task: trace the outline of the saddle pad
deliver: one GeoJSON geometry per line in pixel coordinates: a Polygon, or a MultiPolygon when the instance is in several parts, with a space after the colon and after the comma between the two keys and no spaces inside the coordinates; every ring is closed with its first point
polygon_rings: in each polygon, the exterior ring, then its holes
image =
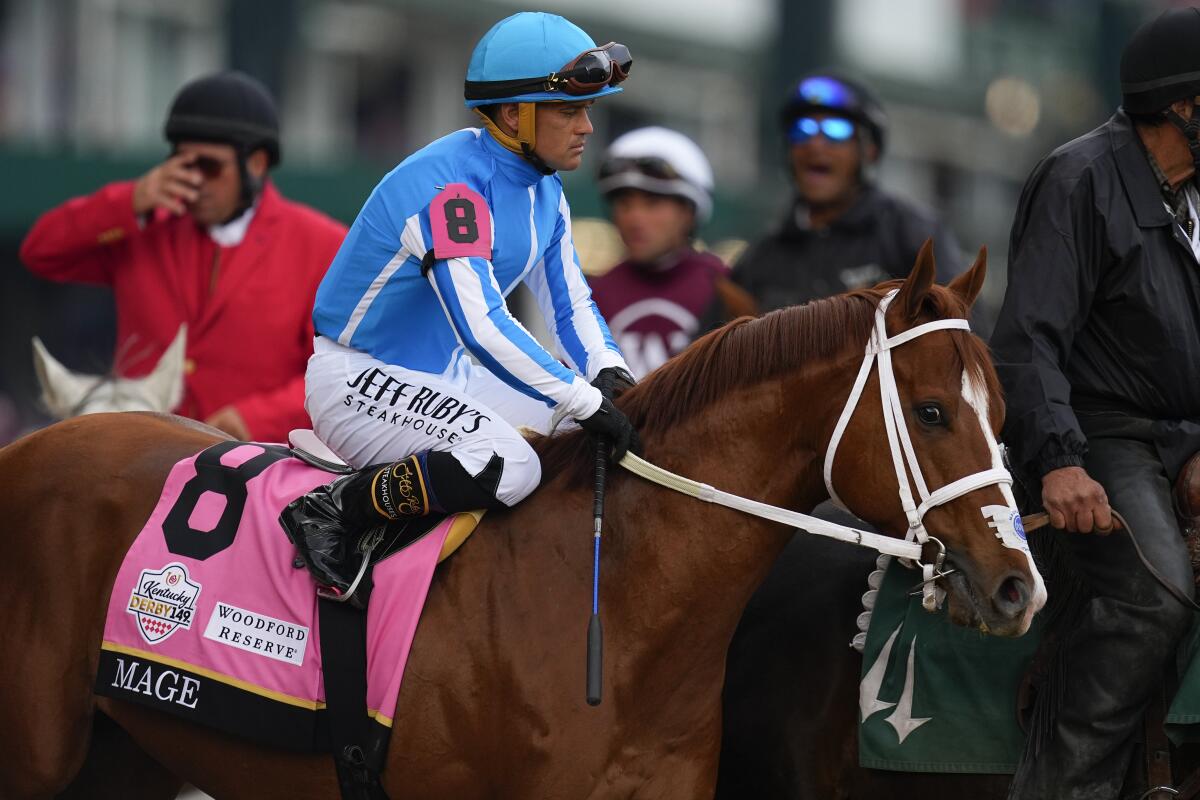
{"type": "Polygon", "coordinates": [[[921,575],[892,560],[885,574],[872,611],[864,650],[859,696],[859,760],[862,767],[908,772],[1014,773],[1025,741],[1016,719],[1016,692],[1041,638],[1041,616],[1037,616],[1029,633],[1017,639],[988,636],[950,623],[945,610],[930,613],[923,610],[920,597],[908,596],[921,575]]]}
{"type": "MultiPolygon", "coordinates": [[[[225,441],[173,466],[157,505],[123,560],[109,602],[96,685],[96,693],[146,705],[269,745],[310,752],[328,748],[315,584],[306,569],[294,566],[295,551],[276,518],[292,499],[337,477],[293,459],[285,446],[225,441]]],[[[408,548],[376,565],[368,619],[368,709],[375,721],[390,728],[405,665],[427,591],[444,544],[460,543],[479,518],[468,514],[450,517],[408,548]]]]}
{"type": "Polygon", "coordinates": [[[1177,690],[1166,716],[1164,726],[1168,736],[1177,747],[1200,742],[1200,614],[1193,615],[1192,629],[1178,649],[1176,665],[1179,682],[1177,690]]]}

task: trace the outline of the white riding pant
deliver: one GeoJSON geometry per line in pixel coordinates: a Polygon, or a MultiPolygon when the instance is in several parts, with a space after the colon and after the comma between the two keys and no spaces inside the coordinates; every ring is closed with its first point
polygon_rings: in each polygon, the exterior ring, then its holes
{"type": "Polygon", "coordinates": [[[541,477],[539,458],[517,429],[522,426],[547,434],[553,411],[543,403],[516,391],[482,367],[460,357],[442,376],[385,363],[366,353],[347,348],[326,337],[317,337],[306,373],[306,407],[318,437],[349,465],[360,468],[373,464],[396,461],[425,450],[449,451],[471,476],[479,476],[495,455],[504,460],[496,497],[510,507],[536,489],[541,477]]]}

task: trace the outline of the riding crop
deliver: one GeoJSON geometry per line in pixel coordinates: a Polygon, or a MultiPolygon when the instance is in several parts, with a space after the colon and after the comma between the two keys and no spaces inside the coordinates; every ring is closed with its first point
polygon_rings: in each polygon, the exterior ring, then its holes
{"type": "Polygon", "coordinates": [[[589,622],[587,634],[586,687],[586,701],[590,706],[600,705],[602,692],[603,631],[599,615],[598,602],[600,551],[607,469],[607,463],[611,446],[605,439],[599,439],[596,446],[594,507],[592,612],[589,622]]]}

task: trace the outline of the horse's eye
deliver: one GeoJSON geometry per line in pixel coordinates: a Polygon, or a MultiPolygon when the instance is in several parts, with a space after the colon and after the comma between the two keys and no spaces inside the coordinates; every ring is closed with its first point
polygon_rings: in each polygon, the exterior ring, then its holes
{"type": "Polygon", "coordinates": [[[942,410],[938,405],[930,403],[918,407],[917,412],[917,416],[921,423],[932,426],[944,424],[944,415],[942,410]]]}

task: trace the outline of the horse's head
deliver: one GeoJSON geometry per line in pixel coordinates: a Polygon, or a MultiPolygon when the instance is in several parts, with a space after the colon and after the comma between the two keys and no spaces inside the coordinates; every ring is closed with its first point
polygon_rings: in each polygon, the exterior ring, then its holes
{"type": "Polygon", "coordinates": [[[61,419],[92,413],[116,411],[149,411],[168,412],[174,409],[182,399],[187,325],[183,325],[150,374],[136,379],[75,373],[56,360],[37,337],[32,340],[35,369],[42,392],[42,402],[54,417],[61,419]]]}
{"type": "Polygon", "coordinates": [[[949,593],[951,620],[1002,635],[1020,635],[1028,629],[1033,614],[1044,605],[1047,593],[1027,546],[996,438],[1005,411],[998,381],[983,342],[966,330],[940,326],[958,324],[938,321],[965,319],[984,282],[987,252],[982,249],[972,268],[945,287],[933,285],[935,266],[928,241],[908,279],[872,290],[886,306],[883,336],[872,334],[872,344],[884,340],[856,405],[843,415],[848,421],[841,436],[831,433],[831,457],[826,458],[826,474],[833,493],[852,511],[881,529],[901,536],[910,531],[918,538],[933,537],[925,549],[930,560],[941,542],[947,557],[937,584],[949,593]],[[888,388],[894,374],[895,393],[888,388]]]}

